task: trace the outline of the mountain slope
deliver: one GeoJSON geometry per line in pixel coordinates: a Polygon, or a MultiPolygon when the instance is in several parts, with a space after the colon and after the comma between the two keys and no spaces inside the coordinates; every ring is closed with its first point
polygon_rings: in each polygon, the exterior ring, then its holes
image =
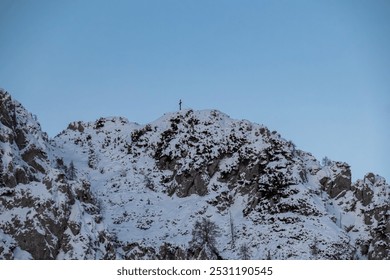
{"type": "Polygon", "coordinates": [[[101,217],[97,208],[92,201],[92,195],[89,190],[88,182],[79,180],[68,180],[61,168],[57,168],[55,162],[56,157],[52,152],[52,147],[45,133],[42,132],[38,123],[33,116],[24,109],[19,103],[15,101],[5,91],[0,91],[0,158],[0,258],[9,259],[40,259],[73,258],[80,259],[87,258],[111,258],[107,248],[110,244],[110,237],[100,223],[101,217]]]}
{"type": "Polygon", "coordinates": [[[103,118],[91,123],[75,122],[53,139],[48,139],[32,116],[6,93],[2,91],[0,112],[2,164],[0,205],[0,258],[15,258],[99,259],[106,258],[129,259],[237,259],[241,258],[264,259],[270,257],[276,259],[389,259],[390,224],[389,219],[389,187],[384,178],[370,173],[352,185],[350,167],[345,163],[328,161],[324,167],[309,153],[297,149],[293,143],[284,139],[264,126],[242,120],[234,120],[216,110],[193,111],[187,110],[167,114],[152,123],[142,126],[122,118],[103,118]],[[23,243],[25,236],[38,242],[35,247],[23,243]]]}

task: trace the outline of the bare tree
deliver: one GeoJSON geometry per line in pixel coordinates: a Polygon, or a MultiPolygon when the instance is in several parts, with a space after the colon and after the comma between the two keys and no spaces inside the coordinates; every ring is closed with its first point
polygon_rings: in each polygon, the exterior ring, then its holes
{"type": "Polygon", "coordinates": [[[342,214],[340,211],[339,216],[339,227],[342,228],[342,214]]]}
{"type": "Polygon", "coordinates": [[[202,220],[198,221],[195,222],[194,227],[192,233],[192,238],[191,242],[193,245],[197,245],[202,247],[206,245],[215,250],[216,246],[216,239],[220,234],[220,229],[216,224],[216,223],[206,218],[202,218],[202,220]]]}
{"type": "Polygon", "coordinates": [[[230,225],[231,239],[231,248],[233,249],[235,246],[235,241],[236,235],[235,237],[234,222],[230,211],[229,214],[229,221],[230,225]]]}

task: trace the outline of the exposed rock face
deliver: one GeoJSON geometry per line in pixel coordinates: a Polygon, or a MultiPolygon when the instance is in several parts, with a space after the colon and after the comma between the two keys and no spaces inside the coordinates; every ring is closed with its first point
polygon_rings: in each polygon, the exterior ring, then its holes
{"type": "Polygon", "coordinates": [[[70,124],[69,124],[67,129],[75,131],[82,132],[80,133],[84,132],[84,128],[82,124],[82,122],[74,122],[70,124]]]}
{"type": "MultiPolygon", "coordinates": [[[[369,244],[368,252],[369,256],[369,259],[389,259],[390,253],[390,202],[388,185],[384,179],[371,173],[368,173],[363,180],[358,180],[352,187],[351,191],[354,196],[351,202],[354,207],[358,207],[364,219],[365,224],[370,233],[369,238],[362,243],[369,244]]],[[[346,210],[352,210],[347,208],[346,210]]]]}
{"type": "Polygon", "coordinates": [[[25,110],[21,104],[11,99],[10,95],[0,90],[0,120],[1,124],[0,129],[1,152],[2,158],[1,166],[3,167],[3,183],[8,187],[14,187],[19,183],[27,183],[43,177],[47,164],[47,156],[46,152],[48,149],[47,143],[48,139],[46,134],[42,132],[39,124],[32,115],[25,110]]]}
{"type": "Polygon", "coordinates": [[[217,110],[199,111],[189,110],[167,114],[154,122],[143,126],[130,122],[123,118],[101,118],[94,123],[75,122],[54,139],[49,140],[34,117],[4,91],[0,91],[0,259],[240,259],[240,247],[250,245],[250,258],[257,259],[390,259],[389,187],[384,178],[370,173],[362,180],[352,183],[350,167],[345,163],[328,161],[324,167],[310,154],[297,149],[293,143],[284,139],[264,126],[241,120],[234,120],[217,110]],[[193,245],[194,225],[205,217],[222,230],[218,236],[213,236],[213,244],[203,242],[193,245]]]}
{"type": "Polygon", "coordinates": [[[113,258],[112,254],[103,247],[111,243],[110,236],[100,226],[101,219],[96,202],[91,199],[92,195],[84,182],[67,180],[64,174],[64,170],[55,169],[50,159],[54,157],[51,153],[50,145],[45,133],[41,132],[39,123],[19,103],[15,101],[4,91],[0,91],[0,151],[1,155],[0,168],[0,259],[28,258],[35,259],[50,259],[63,258],[72,259],[113,258]],[[75,230],[78,226],[79,230],[75,230]]]}
{"type": "Polygon", "coordinates": [[[351,172],[350,167],[348,164],[340,162],[334,162],[329,166],[325,167],[325,172],[328,174],[320,179],[320,183],[331,198],[334,198],[346,191],[351,189],[351,172]]]}

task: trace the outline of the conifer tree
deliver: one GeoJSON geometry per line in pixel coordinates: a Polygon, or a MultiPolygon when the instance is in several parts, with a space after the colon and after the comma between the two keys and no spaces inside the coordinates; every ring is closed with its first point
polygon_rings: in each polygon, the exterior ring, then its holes
{"type": "Polygon", "coordinates": [[[76,176],[76,171],[73,161],[71,161],[68,169],[68,176],[69,180],[75,180],[76,176]]]}
{"type": "Polygon", "coordinates": [[[245,243],[240,246],[239,255],[242,260],[249,260],[251,257],[251,253],[249,247],[246,243],[245,243]]]}

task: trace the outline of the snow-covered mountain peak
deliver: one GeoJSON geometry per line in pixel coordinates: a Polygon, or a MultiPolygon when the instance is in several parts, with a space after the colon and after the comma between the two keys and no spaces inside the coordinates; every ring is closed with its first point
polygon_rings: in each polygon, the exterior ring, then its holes
{"type": "Polygon", "coordinates": [[[309,153],[303,151],[265,126],[244,120],[236,120],[217,110],[185,110],[169,113],[148,124],[140,125],[119,117],[101,118],[93,122],[74,122],[53,139],[48,140],[35,118],[5,93],[1,91],[0,118],[1,175],[0,187],[0,258],[20,258],[97,259],[106,258],[129,259],[236,259],[244,256],[255,259],[271,258],[282,259],[349,259],[354,258],[389,259],[389,186],[382,177],[369,173],[355,184],[351,180],[351,170],[349,164],[327,160],[321,163],[309,153]],[[196,227],[211,225],[215,234],[211,240],[204,240],[196,227]],[[29,147],[35,147],[34,154],[29,147]]]}
{"type": "Polygon", "coordinates": [[[48,137],[46,133],[42,132],[41,127],[36,117],[27,111],[19,102],[15,100],[5,91],[0,91],[0,140],[1,146],[0,153],[2,156],[2,164],[3,170],[12,170],[13,174],[5,172],[7,174],[4,179],[11,187],[21,182],[27,183],[34,178],[40,178],[43,174],[48,166],[48,137]]]}

